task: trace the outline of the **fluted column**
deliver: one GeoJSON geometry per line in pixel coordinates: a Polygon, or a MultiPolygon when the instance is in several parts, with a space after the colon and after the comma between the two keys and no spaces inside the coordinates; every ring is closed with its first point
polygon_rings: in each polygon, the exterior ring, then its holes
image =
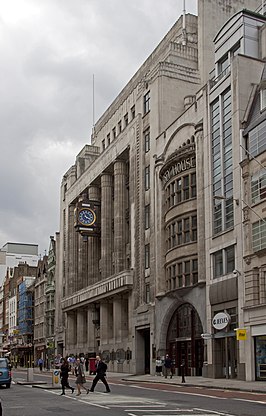
{"type": "Polygon", "coordinates": [[[101,302],[100,307],[100,331],[101,345],[103,345],[108,343],[108,303],[101,302]]]}
{"type": "Polygon", "coordinates": [[[119,273],[119,272],[124,270],[126,266],[126,220],[125,216],[126,206],[126,162],[118,160],[114,164],[114,269],[115,273],[119,273]]]}
{"type": "MultiPolygon", "coordinates": [[[[154,233],[155,259],[155,296],[164,294],[166,289],[165,286],[166,282],[164,268],[164,258],[166,251],[165,243],[162,237],[164,230],[164,224],[162,220],[164,218],[163,211],[163,186],[159,174],[163,164],[163,160],[157,160],[155,166],[155,174],[154,178],[155,182],[155,192],[154,199],[155,197],[154,208],[154,233]]],[[[150,216],[152,212],[152,206],[150,206],[150,216]]]]}
{"type": "Polygon", "coordinates": [[[112,175],[105,173],[101,176],[101,193],[102,197],[101,202],[101,276],[103,279],[109,277],[113,274],[112,271],[112,214],[113,210],[112,191],[112,186],[113,182],[112,179],[112,175]]]}
{"type": "Polygon", "coordinates": [[[72,347],[76,342],[77,331],[76,318],[76,313],[71,311],[66,314],[67,323],[66,327],[67,327],[66,335],[67,343],[67,347],[68,349],[72,347]]]}
{"type": "Polygon", "coordinates": [[[77,311],[77,347],[83,347],[87,339],[87,310],[85,309],[79,308],[77,311]]]}
{"type": "Polygon", "coordinates": [[[95,332],[95,325],[93,322],[93,320],[94,316],[92,307],[89,307],[87,311],[87,346],[88,352],[93,353],[91,352],[96,352],[96,347],[95,332]]]}
{"type": "Polygon", "coordinates": [[[83,236],[79,233],[77,233],[77,237],[78,239],[77,243],[78,247],[78,257],[77,278],[77,290],[79,290],[85,287],[86,287],[86,285],[85,281],[87,280],[85,275],[86,275],[87,270],[86,263],[86,259],[87,241],[84,241],[84,240],[83,236]]]}
{"type": "MultiPolygon", "coordinates": [[[[88,280],[87,285],[91,285],[100,280],[99,268],[100,254],[100,237],[96,236],[92,236],[94,237],[88,237],[88,280]]],[[[89,200],[99,202],[100,200],[100,191],[98,187],[96,186],[89,186],[88,192],[89,196],[89,200]]]]}
{"type": "Polygon", "coordinates": [[[112,302],[108,303],[103,301],[100,306],[100,329],[101,345],[106,344],[107,344],[113,341],[113,327],[114,323],[113,314],[113,304],[112,302]]]}
{"type": "Polygon", "coordinates": [[[68,243],[66,259],[67,265],[66,270],[68,270],[68,275],[66,293],[68,295],[74,293],[76,290],[77,284],[76,280],[77,272],[77,259],[76,242],[78,237],[76,231],[74,227],[74,212],[75,206],[71,204],[68,208],[68,243]]]}
{"type": "Polygon", "coordinates": [[[128,299],[125,299],[117,297],[118,298],[114,298],[113,302],[114,330],[114,341],[117,343],[122,342],[127,337],[128,333],[128,299]]]}
{"type": "Polygon", "coordinates": [[[198,257],[198,281],[206,281],[206,267],[205,244],[205,210],[204,177],[204,150],[203,123],[201,122],[196,125],[195,129],[196,149],[196,173],[197,195],[197,224],[198,246],[198,253],[201,253],[198,257]]]}

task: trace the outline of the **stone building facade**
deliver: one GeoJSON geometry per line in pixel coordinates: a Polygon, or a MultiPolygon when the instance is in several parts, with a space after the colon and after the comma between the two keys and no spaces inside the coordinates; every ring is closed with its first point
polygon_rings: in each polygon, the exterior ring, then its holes
{"type": "Polygon", "coordinates": [[[46,349],[46,324],[45,320],[46,302],[46,296],[45,292],[47,284],[47,278],[48,258],[46,254],[42,259],[39,259],[37,266],[37,275],[34,284],[34,342],[34,349],[35,365],[40,357],[43,361],[45,363],[46,349]]]}
{"type": "Polygon", "coordinates": [[[154,371],[156,357],[171,353],[177,374],[181,363],[185,363],[186,374],[195,375],[205,374],[211,377],[230,376],[245,377],[247,366],[244,347],[236,344],[232,331],[243,324],[244,286],[232,271],[243,270],[241,190],[242,177],[239,165],[241,161],[239,149],[240,127],[248,104],[253,82],[259,82],[262,62],[260,35],[265,19],[260,14],[239,12],[244,6],[253,10],[258,6],[258,1],[235,1],[222,6],[218,1],[198,1],[199,16],[185,15],[180,18],[99,120],[93,130],[91,145],[86,145],[77,156],[75,164],[64,175],[61,188],[61,202],[60,239],[57,254],[57,298],[61,299],[60,312],[56,316],[56,339],[58,351],[67,354],[102,354],[110,371],[149,373],[154,371]],[[230,314],[231,323],[226,332],[215,330],[212,325],[212,318],[221,311],[230,314]],[[245,37],[247,27],[253,27],[252,37],[245,37]],[[206,25],[211,9],[213,16],[211,23],[206,25]],[[210,339],[204,341],[203,333],[210,334],[210,339]],[[253,77],[246,77],[249,69],[253,77]]]}

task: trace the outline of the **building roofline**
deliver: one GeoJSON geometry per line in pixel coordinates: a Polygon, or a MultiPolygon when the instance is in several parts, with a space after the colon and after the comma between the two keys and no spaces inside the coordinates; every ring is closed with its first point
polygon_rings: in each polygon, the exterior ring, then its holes
{"type": "Polygon", "coordinates": [[[260,13],[246,9],[243,9],[239,11],[226,20],[226,21],[221,27],[215,36],[213,41],[215,43],[217,39],[220,35],[221,33],[231,20],[232,21],[238,15],[244,14],[253,17],[260,18],[260,19],[265,21],[266,23],[266,16],[265,16],[260,13]]]}

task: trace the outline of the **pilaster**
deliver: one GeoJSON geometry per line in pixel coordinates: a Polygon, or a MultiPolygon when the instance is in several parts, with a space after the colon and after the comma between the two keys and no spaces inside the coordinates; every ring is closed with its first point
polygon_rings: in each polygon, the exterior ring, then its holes
{"type": "Polygon", "coordinates": [[[198,281],[206,281],[206,267],[205,244],[205,211],[204,178],[204,163],[203,122],[201,122],[196,125],[195,129],[196,153],[196,173],[197,195],[197,216],[198,252],[200,254],[198,257],[198,281]]]}
{"type": "Polygon", "coordinates": [[[67,265],[66,270],[68,270],[67,288],[67,294],[73,294],[76,290],[77,261],[76,248],[76,240],[78,236],[74,227],[74,212],[75,206],[71,204],[68,208],[68,248],[67,265]]]}
{"type": "Polygon", "coordinates": [[[85,309],[79,308],[77,311],[77,347],[79,348],[83,347],[87,340],[87,310],[85,309]]]}
{"type": "Polygon", "coordinates": [[[69,312],[66,314],[67,324],[66,326],[67,328],[66,338],[67,342],[67,348],[70,349],[75,345],[77,336],[77,329],[76,312],[69,312]]]}
{"type": "Polygon", "coordinates": [[[118,298],[114,298],[113,302],[114,330],[114,339],[115,343],[119,343],[123,341],[124,341],[128,334],[128,299],[124,299],[120,297],[116,297],[118,298]]]}
{"type": "MultiPolygon", "coordinates": [[[[89,286],[95,283],[100,280],[99,268],[100,254],[100,237],[96,236],[89,236],[87,242],[87,249],[88,261],[87,265],[88,277],[87,285],[89,286]]],[[[88,192],[89,196],[89,200],[100,202],[100,189],[96,186],[89,186],[88,192]]]]}
{"type": "Polygon", "coordinates": [[[108,278],[113,274],[112,271],[112,215],[113,211],[112,190],[113,181],[112,180],[112,175],[105,173],[101,177],[101,188],[102,192],[101,207],[101,275],[102,279],[108,278]]]}
{"type": "Polygon", "coordinates": [[[95,324],[93,322],[93,316],[94,318],[93,311],[93,310],[90,306],[87,311],[87,346],[88,352],[93,353],[91,352],[96,352],[95,328],[95,324]]]}
{"type": "Polygon", "coordinates": [[[126,266],[126,220],[125,216],[126,208],[126,165],[124,161],[117,160],[114,164],[114,272],[117,273],[124,270],[126,266]]]}
{"type": "Polygon", "coordinates": [[[105,302],[101,302],[100,307],[100,332],[101,344],[102,350],[104,344],[107,344],[113,341],[113,304],[111,303],[105,302]]]}

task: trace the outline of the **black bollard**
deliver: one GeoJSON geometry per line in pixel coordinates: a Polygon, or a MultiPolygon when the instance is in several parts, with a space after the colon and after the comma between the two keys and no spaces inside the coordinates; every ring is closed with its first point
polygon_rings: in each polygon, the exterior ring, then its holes
{"type": "Polygon", "coordinates": [[[181,367],[181,374],[182,378],[181,382],[184,383],[185,383],[185,364],[186,363],[182,362],[181,367]]]}

